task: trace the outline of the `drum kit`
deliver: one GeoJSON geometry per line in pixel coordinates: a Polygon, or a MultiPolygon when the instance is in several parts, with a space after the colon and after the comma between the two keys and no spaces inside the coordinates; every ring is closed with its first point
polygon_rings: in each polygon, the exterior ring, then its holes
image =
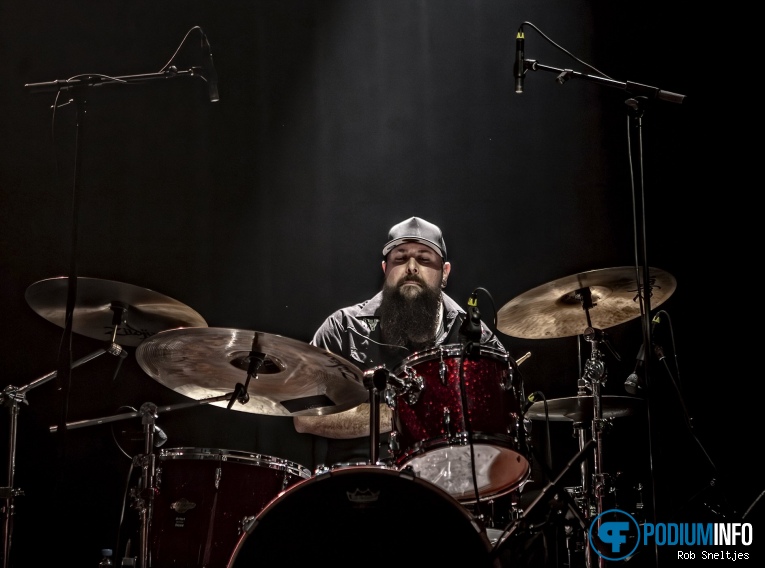
{"type": "MultiPolygon", "coordinates": [[[[516,499],[530,475],[532,458],[527,437],[527,420],[571,421],[578,429],[580,452],[564,469],[580,465],[582,484],[569,507],[582,525],[602,512],[607,474],[602,469],[604,422],[638,411],[642,399],[601,395],[605,374],[603,330],[640,317],[643,291],[632,266],[581,273],[537,287],[505,304],[497,314],[497,329],[512,337],[535,339],[581,336],[592,346],[574,397],[528,403],[515,359],[489,346],[444,345],[411,355],[393,369],[363,371],[337,354],[279,335],[247,330],[209,327],[203,317],[184,304],[151,290],[108,280],[77,278],[77,300],[69,322],[74,333],[105,341],[107,346],[71,364],[73,369],[105,353],[125,357],[124,347],[136,347],[135,357],[144,373],[190,401],[163,407],[162,412],[208,404],[240,412],[282,417],[330,415],[378,400],[391,406],[394,418],[390,446],[392,461],[376,459],[377,412],[371,412],[371,460],[362,464],[337,464],[313,472],[297,463],[269,455],[231,450],[189,447],[155,450],[157,405],[148,401],[136,411],[65,424],[70,429],[140,417],[143,431],[143,452],[132,459],[142,474],[138,486],[131,490],[132,504],[140,520],[139,551],[132,561],[141,568],[172,566],[242,568],[256,561],[285,562],[332,557],[335,564],[368,556],[375,548],[416,539],[406,547],[428,545],[423,560],[434,563],[434,546],[440,545],[445,563],[463,553],[497,566],[500,548],[523,526],[524,516],[560,481],[562,471],[524,512],[516,499]],[[482,507],[510,498],[510,511],[486,520],[482,507]],[[591,452],[595,471],[589,473],[584,457],[591,452]]],[[[14,497],[22,493],[13,487],[17,416],[26,393],[56,377],[55,371],[21,387],[5,387],[0,400],[11,412],[8,485],[4,488],[4,559],[7,566],[14,497]]],[[[26,290],[26,301],[35,312],[60,327],[67,326],[66,299],[70,284],[65,277],[37,281],[26,290]]],[[[675,278],[660,269],[651,269],[651,305],[660,306],[676,289],[675,278]]]]}

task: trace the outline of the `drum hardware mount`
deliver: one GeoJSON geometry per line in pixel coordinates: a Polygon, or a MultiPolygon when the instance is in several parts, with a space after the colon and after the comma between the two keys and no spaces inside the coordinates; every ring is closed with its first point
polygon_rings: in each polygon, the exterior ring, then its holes
{"type": "MultiPolygon", "coordinates": [[[[154,436],[156,429],[156,421],[160,407],[150,402],[142,404],[138,411],[123,413],[105,417],[70,422],[65,424],[67,429],[73,429],[112,422],[132,418],[141,417],[144,435],[144,453],[134,456],[132,463],[141,470],[141,480],[139,486],[131,489],[130,494],[133,501],[132,507],[138,512],[140,524],[139,544],[140,556],[138,563],[139,568],[149,568],[149,542],[150,520],[152,516],[153,499],[156,488],[156,456],[153,450],[154,446],[154,436]]],[[[216,397],[161,407],[164,412],[197,406],[230,399],[232,395],[227,394],[216,397]]],[[[58,431],[58,426],[52,426],[48,429],[52,432],[58,431]]]]}
{"type": "MultiPolygon", "coordinates": [[[[15,511],[14,498],[24,492],[14,488],[17,428],[20,404],[27,404],[26,392],[55,378],[60,381],[69,377],[59,377],[104,354],[127,358],[127,353],[122,346],[137,346],[147,336],[169,327],[192,325],[206,326],[205,320],[191,308],[165,295],[140,287],[113,281],[82,277],[65,276],[41,280],[28,287],[24,297],[33,310],[50,322],[64,328],[67,336],[72,332],[99,340],[111,336],[106,346],[37,379],[21,387],[7,386],[0,395],[0,404],[9,408],[10,415],[7,487],[0,488],[0,498],[4,499],[3,516],[3,568],[8,567],[12,527],[11,519],[15,511]],[[72,303],[73,284],[77,285],[76,301],[72,303]],[[128,313],[132,316],[132,322],[128,322],[128,313]]],[[[50,432],[63,431],[75,424],[63,423],[65,417],[62,412],[62,424],[52,427],[50,432]]]]}
{"type": "MultiPolygon", "coordinates": [[[[591,422],[591,439],[594,443],[592,476],[589,475],[587,461],[583,460],[580,465],[583,495],[581,501],[586,520],[597,519],[604,510],[604,498],[607,491],[607,477],[603,465],[603,436],[611,421],[603,417],[601,389],[605,384],[608,376],[603,352],[600,348],[601,344],[607,347],[617,360],[621,359],[611,346],[605,333],[588,325],[581,336],[591,345],[591,357],[585,362],[582,375],[578,382],[578,396],[585,396],[589,393],[592,398],[593,415],[591,422]]],[[[592,298],[588,287],[577,291],[577,297],[582,301],[589,324],[588,306],[592,308],[592,298]]],[[[586,428],[578,427],[579,446],[581,450],[590,443],[586,439],[586,428]]],[[[590,547],[586,547],[585,558],[587,566],[592,566],[593,560],[590,547]]],[[[605,566],[605,560],[599,555],[597,561],[599,566],[605,566]]],[[[585,537],[585,541],[589,542],[589,537],[585,537]]]]}
{"type": "Polygon", "coordinates": [[[370,464],[378,464],[379,458],[380,422],[380,416],[379,407],[382,393],[386,391],[390,374],[388,370],[383,365],[363,373],[363,383],[369,392],[370,418],[370,464]]]}
{"type": "MultiPolygon", "coordinates": [[[[19,387],[12,385],[7,385],[0,394],[0,404],[9,409],[9,430],[6,485],[0,488],[0,498],[5,501],[1,508],[3,525],[3,537],[2,568],[9,566],[12,535],[12,519],[15,513],[15,497],[25,495],[22,490],[14,487],[15,474],[18,419],[21,404],[28,404],[26,393],[32,389],[42,385],[59,376],[56,370],[36,379],[26,385],[19,387]]],[[[104,354],[108,354],[122,358],[128,356],[123,348],[115,342],[116,336],[120,325],[124,324],[126,307],[113,305],[110,307],[114,313],[112,318],[113,328],[110,342],[106,346],[91,353],[71,363],[70,370],[74,369],[104,354]]]]}
{"type": "Polygon", "coordinates": [[[582,530],[586,530],[586,520],[581,513],[579,505],[565,488],[561,491],[560,482],[570,470],[587,457],[587,455],[596,445],[595,441],[591,439],[570,459],[554,479],[546,464],[542,461],[538,461],[548,481],[533,501],[521,511],[517,518],[511,519],[498,538],[493,548],[493,555],[499,555],[503,546],[510,541],[511,537],[518,532],[528,528],[527,520],[532,512],[545,497],[554,489],[559,489],[555,496],[562,499],[582,530]]]}
{"type": "MultiPolygon", "coordinates": [[[[266,355],[252,350],[246,359],[248,364],[246,380],[244,384],[236,382],[236,386],[227,406],[227,409],[230,409],[236,401],[243,405],[249,402],[248,386],[252,378],[257,376],[257,372],[264,363],[266,359],[266,355]]],[[[255,339],[252,343],[255,344],[255,339]]]]}

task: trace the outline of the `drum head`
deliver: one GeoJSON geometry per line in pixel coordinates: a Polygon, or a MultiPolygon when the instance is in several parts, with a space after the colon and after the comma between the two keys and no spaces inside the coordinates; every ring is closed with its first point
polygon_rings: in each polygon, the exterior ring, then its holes
{"type": "Polygon", "coordinates": [[[386,558],[397,563],[404,560],[406,565],[439,566],[453,565],[457,559],[473,567],[491,566],[491,545],[486,535],[469,512],[448,494],[430,483],[398,470],[381,466],[347,466],[298,483],[284,492],[264,509],[240,540],[228,568],[275,566],[309,566],[314,565],[357,566],[371,558],[386,558]],[[400,558],[391,553],[391,547],[400,547],[400,558]]]}

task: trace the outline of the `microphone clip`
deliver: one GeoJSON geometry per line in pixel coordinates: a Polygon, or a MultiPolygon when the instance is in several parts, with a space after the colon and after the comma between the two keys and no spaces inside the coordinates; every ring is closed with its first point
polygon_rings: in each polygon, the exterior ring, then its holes
{"type": "Polygon", "coordinates": [[[476,292],[473,292],[468,300],[467,312],[459,330],[459,336],[469,343],[480,342],[482,334],[481,320],[478,305],[476,292]]]}

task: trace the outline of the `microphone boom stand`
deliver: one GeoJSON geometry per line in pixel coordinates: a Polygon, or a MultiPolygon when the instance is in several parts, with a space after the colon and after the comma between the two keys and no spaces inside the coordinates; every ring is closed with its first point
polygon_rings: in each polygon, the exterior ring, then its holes
{"type": "MultiPolygon", "coordinates": [[[[682,105],[687,96],[634,82],[623,82],[600,76],[586,74],[567,69],[562,69],[542,64],[535,60],[523,58],[523,76],[527,70],[536,71],[540,70],[559,73],[555,81],[562,85],[572,78],[588,80],[604,86],[622,89],[631,95],[625,103],[630,117],[630,135],[634,131],[637,141],[636,162],[639,166],[638,171],[639,175],[637,186],[640,190],[642,219],[639,224],[637,208],[633,207],[635,228],[640,227],[640,235],[635,238],[637,298],[640,302],[641,310],[644,352],[646,355],[645,366],[646,388],[649,393],[647,397],[647,417],[652,503],[652,516],[654,523],[657,518],[657,503],[653,459],[653,433],[651,415],[650,374],[650,356],[652,343],[650,322],[651,314],[650,300],[652,287],[647,251],[645,193],[642,165],[642,117],[648,102],[654,100],[659,100],[682,105]]],[[[658,548],[654,542],[654,557],[658,566],[658,548]]]]}

